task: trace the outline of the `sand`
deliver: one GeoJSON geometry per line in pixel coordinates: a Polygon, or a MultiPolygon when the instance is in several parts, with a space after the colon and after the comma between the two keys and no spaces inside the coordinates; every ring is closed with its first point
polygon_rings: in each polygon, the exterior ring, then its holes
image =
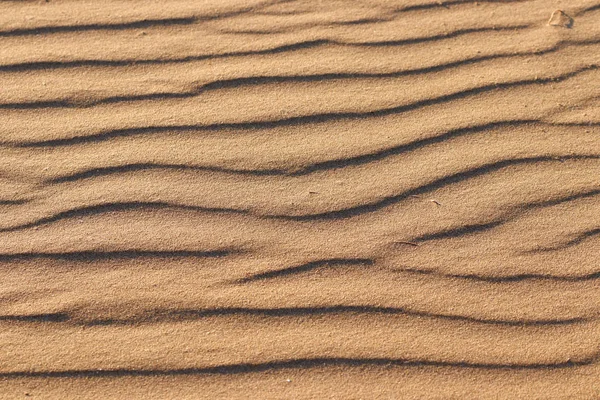
{"type": "Polygon", "coordinates": [[[600,5],[599,0],[398,0],[170,0],[89,0],[9,1],[0,2],[0,396],[4,399],[376,399],[594,399],[600,397],[600,5]]]}

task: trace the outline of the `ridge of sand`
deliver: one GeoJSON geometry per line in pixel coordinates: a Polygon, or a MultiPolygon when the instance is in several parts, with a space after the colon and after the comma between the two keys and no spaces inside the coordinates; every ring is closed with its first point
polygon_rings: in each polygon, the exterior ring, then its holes
{"type": "Polygon", "coordinates": [[[596,0],[499,0],[223,1],[0,1],[0,368],[0,398],[86,399],[243,398],[369,398],[586,399],[600,397],[600,3],[596,0]],[[560,12],[558,23],[547,22],[556,9],[573,19],[572,25],[560,12]]]}

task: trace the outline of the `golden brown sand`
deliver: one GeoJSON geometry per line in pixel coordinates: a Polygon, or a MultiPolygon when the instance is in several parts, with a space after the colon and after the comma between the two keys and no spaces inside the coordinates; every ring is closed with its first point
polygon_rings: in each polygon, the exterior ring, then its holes
{"type": "Polygon", "coordinates": [[[0,399],[198,399],[202,398],[319,399],[600,399],[600,2],[596,0],[353,0],[143,0],[69,0],[0,2],[0,399]]]}

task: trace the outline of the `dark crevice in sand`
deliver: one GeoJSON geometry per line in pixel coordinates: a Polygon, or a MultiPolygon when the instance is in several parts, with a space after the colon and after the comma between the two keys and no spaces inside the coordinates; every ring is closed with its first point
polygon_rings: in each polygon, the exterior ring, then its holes
{"type": "Polygon", "coordinates": [[[162,210],[203,212],[212,213],[228,213],[249,215],[249,211],[229,208],[216,208],[177,204],[159,201],[151,201],[147,202],[139,201],[132,201],[130,202],[119,202],[100,204],[91,206],[87,206],[71,209],[48,216],[29,223],[18,225],[10,227],[0,228],[0,232],[11,232],[29,228],[42,226],[48,224],[62,220],[89,216],[114,212],[135,211],[153,211],[162,210]]]}
{"type": "Polygon", "coordinates": [[[507,213],[503,216],[494,220],[481,223],[466,225],[426,234],[412,238],[409,242],[413,242],[417,243],[426,241],[455,238],[488,231],[514,220],[525,212],[534,209],[555,206],[564,203],[600,195],[600,189],[593,189],[552,199],[521,204],[511,207],[511,211],[507,213]]]}
{"type": "Polygon", "coordinates": [[[347,314],[359,316],[392,315],[400,315],[419,318],[428,318],[488,325],[496,325],[508,327],[544,327],[569,326],[591,322],[592,319],[577,317],[559,319],[509,320],[434,313],[403,308],[370,306],[344,305],[336,305],[335,306],[309,307],[255,308],[227,307],[223,308],[191,309],[155,310],[136,316],[121,318],[89,319],[81,319],[64,312],[57,313],[26,315],[12,315],[0,316],[0,321],[38,323],[63,323],[68,322],[76,325],[93,326],[133,325],[168,322],[178,322],[218,317],[251,317],[268,318],[321,317],[329,315],[342,315],[347,314]]]}
{"type": "Polygon", "coordinates": [[[563,250],[579,244],[585,240],[596,236],[600,236],[600,228],[596,228],[581,233],[577,235],[574,239],[570,240],[565,243],[556,246],[546,247],[542,247],[531,250],[525,253],[540,253],[563,250]]]}
{"type": "Polygon", "coordinates": [[[373,315],[379,314],[392,315],[403,315],[421,318],[428,318],[491,325],[522,327],[567,326],[586,323],[592,321],[585,318],[580,318],[533,320],[508,320],[482,319],[473,317],[454,315],[438,314],[408,310],[400,308],[359,306],[335,306],[331,307],[314,308],[312,307],[296,308],[258,309],[241,309],[187,310],[175,311],[167,315],[161,316],[157,315],[136,319],[101,319],[82,322],[87,326],[126,325],[135,325],[147,323],[185,321],[211,317],[232,316],[281,317],[308,317],[313,316],[317,317],[334,314],[373,315]]]}
{"type": "Polygon", "coordinates": [[[438,1],[431,3],[417,4],[415,5],[402,7],[395,10],[398,13],[412,11],[416,11],[429,10],[439,8],[450,8],[450,6],[465,5],[475,5],[472,3],[490,3],[494,4],[503,3],[521,3],[526,2],[531,0],[484,0],[476,2],[471,1],[467,0],[448,0],[446,1],[438,1]]]}
{"type": "Polygon", "coordinates": [[[306,175],[314,172],[344,168],[350,166],[356,166],[366,164],[384,159],[390,157],[415,151],[434,144],[438,144],[454,138],[471,134],[503,127],[527,125],[540,122],[536,120],[512,120],[495,122],[469,127],[459,128],[434,136],[416,140],[400,145],[384,149],[380,151],[372,153],[359,155],[354,157],[343,158],[330,160],[313,164],[292,173],[289,175],[296,176],[306,175]]]}
{"type": "Polygon", "coordinates": [[[158,259],[177,258],[215,258],[241,254],[245,252],[240,249],[221,249],[200,251],[198,250],[152,250],[133,249],[129,250],[108,251],[96,250],[56,252],[29,252],[8,254],[4,253],[0,253],[0,262],[10,262],[28,260],[56,260],[65,261],[92,262],[104,260],[134,259],[141,258],[154,258],[158,259]]]}
{"type": "MultiPolygon", "coordinates": [[[[378,41],[356,42],[341,42],[333,40],[325,39],[328,44],[335,44],[351,46],[372,46],[376,47],[383,46],[400,46],[423,43],[451,38],[472,33],[476,33],[492,31],[501,31],[520,30],[530,28],[530,25],[523,24],[519,25],[497,26],[473,28],[465,28],[454,31],[442,33],[431,36],[409,38],[403,39],[378,41]]],[[[221,30],[217,32],[222,34],[259,35],[278,34],[296,32],[300,29],[318,26],[321,24],[309,23],[287,29],[281,28],[266,30],[221,30]]],[[[391,17],[389,18],[379,18],[361,19],[354,21],[348,21],[330,22],[329,25],[347,26],[379,23],[388,22],[395,18],[391,17]]]]}
{"type": "Polygon", "coordinates": [[[72,101],[66,100],[45,100],[43,101],[20,102],[6,103],[0,103],[0,109],[8,109],[23,110],[32,109],[55,108],[69,108],[74,106],[72,101]]]}
{"type": "Polygon", "coordinates": [[[212,21],[221,19],[225,19],[242,15],[247,14],[253,13],[266,7],[278,4],[287,2],[289,0],[276,0],[272,1],[268,1],[264,3],[250,6],[235,10],[222,12],[210,15],[195,16],[195,20],[198,22],[212,21]]]}
{"type": "Polygon", "coordinates": [[[595,10],[600,10],[600,4],[598,4],[586,8],[584,9],[580,12],[574,15],[579,16],[580,16],[588,12],[597,11],[595,10]]]}
{"type": "Polygon", "coordinates": [[[475,274],[460,274],[444,273],[436,270],[413,268],[400,268],[393,271],[405,273],[404,272],[414,273],[422,275],[427,275],[439,278],[443,278],[456,279],[476,282],[497,283],[507,283],[531,281],[545,281],[568,282],[583,282],[596,280],[600,279],[600,271],[582,275],[571,276],[567,275],[563,276],[546,274],[529,273],[525,274],[506,275],[496,276],[487,276],[475,274]]]}
{"type": "Polygon", "coordinates": [[[283,277],[309,272],[317,269],[344,266],[368,266],[373,265],[374,260],[365,258],[355,258],[343,259],[337,258],[335,259],[329,259],[313,261],[300,265],[289,267],[282,269],[259,273],[240,279],[234,281],[231,283],[246,283],[283,277]]]}
{"type": "Polygon", "coordinates": [[[70,317],[68,313],[64,313],[48,313],[42,314],[20,315],[0,315],[0,322],[34,322],[38,323],[43,322],[51,322],[56,323],[69,321],[70,317]]]}
{"type": "Polygon", "coordinates": [[[82,136],[45,140],[34,142],[17,142],[19,143],[4,142],[1,144],[27,148],[46,147],[53,147],[68,146],[80,144],[101,142],[116,138],[151,134],[169,132],[193,132],[207,130],[211,130],[205,125],[174,125],[170,126],[152,126],[136,128],[126,128],[118,129],[82,136]]]}
{"type": "MultiPolygon", "coordinates": [[[[423,43],[442,40],[456,37],[473,33],[475,33],[509,31],[515,31],[524,30],[531,27],[528,25],[514,25],[510,26],[488,27],[476,28],[460,29],[455,31],[432,36],[426,37],[384,41],[356,43],[348,44],[346,45],[370,47],[392,47],[423,43]]],[[[345,43],[329,42],[332,44],[343,44],[345,43]]]]}
{"type": "Polygon", "coordinates": [[[77,181],[111,175],[138,171],[157,170],[192,171],[205,172],[213,172],[239,175],[262,176],[286,175],[286,170],[270,169],[260,170],[238,169],[230,169],[208,166],[199,166],[184,164],[139,163],[125,165],[104,167],[95,168],[53,178],[44,181],[45,184],[54,184],[77,181]]]}
{"type": "Polygon", "coordinates": [[[44,26],[32,28],[22,28],[6,31],[0,31],[0,37],[13,37],[18,36],[41,35],[60,33],[68,33],[70,32],[77,33],[89,31],[122,30],[172,26],[177,25],[188,25],[196,22],[196,18],[191,17],[185,18],[148,19],[144,20],[112,24],[95,24],[73,25],[44,26]]]}
{"type": "Polygon", "coordinates": [[[236,29],[234,28],[216,29],[217,32],[221,34],[236,35],[273,35],[289,33],[296,33],[302,30],[326,26],[347,26],[360,25],[375,24],[392,21],[394,18],[391,16],[386,18],[383,17],[379,18],[366,18],[344,21],[328,21],[324,23],[316,22],[310,22],[298,24],[290,27],[283,27],[260,29],[236,29]]]}
{"type": "Polygon", "coordinates": [[[83,369],[77,370],[23,371],[0,372],[0,378],[8,379],[29,378],[75,378],[108,377],[155,376],[216,375],[232,375],[292,369],[318,369],[330,367],[347,367],[354,368],[375,367],[420,368],[425,367],[494,370],[542,370],[565,369],[591,365],[598,361],[599,355],[593,354],[588,357],[575,360],[570,360],[562,362],[533,363],[493,363],[440,361],[424,359],[367,358],[305,358],[257,363],[247,363],[229,364],[199,368],[163,369],[83,369]]]}
{"type": "Polygon", "coordinates": [[[537,208],[542,207],[548,207],[558,205],[567,202],[586,198],[590,197],[594,197],[600,194],[600,189],[594,189],[590,190],[569,194],[565,196],[552,199],[544,200],[527,204],[519,206],[525,210],[537,208]]]}
{"type": "MultiPolygon", "coordinates": [[[[4,145],[27,148],[62,147],[81,144],[96,143],[110,140],[114,138],[128,137],[160,133],[173,132],[181,133],[188,132],[195,132],[209,130],[206,125],[173,125],[171,126],[151,126],[147,127],[118,129],[89,135],[55,139],[33,142],[3,142],[4,145]]],[[[495,121],[479,125],[459,128],[440,134],[443,135],[455,131],[458,136],[460,136],[460,130],[472,130],[485,129],[484,126],[492,126],[495,124],[510,124],[512,121],[495,121]]],[[[528,123],[525,121],[539,122],[536,120],[515,120],[516,125],[521,121],[528,123]]],[[[554,126],[560,126],[563,124],[544,123],[545,125],[554,126]]],[[[383,152],[388,151],[392,151],[396,147],[382,150],[383,152]]],[[[342,163],[345,159],[331,160],[342,163]]],[[[581,125],[577,123],[572,126],[588,126],[587,124],[581,125]]],[[[410,145],[410,143],[398,146],[403,146],[410,145]]],[[[416,141],[423,140],[429,140],[427,139],[419,139],[416,141]]],[[[369,157],[371,154],[368,154],[364,157],[369,157]]],[[[372,153],[376,156],[378,153],[372,153]]]]}
{"type": "Polygon", "coordinates": [[[270,30],[266,31],[256,30],[219,30],[217,31],[221,34],[238,35],[257,35],[255,36],[262,35],[269,35],[288,32],[286,31],[288,30],[281,29],[283,30],[270,30]]]}
{"type": "Polygon", "coordinates": [[[46,69],[53,69],[81,67],[118,67],[138,65],[161,64],[186,63],[192,61],[198,61],[232,57],[240,57],[254,55],[262,55],[275,54],[311,48],[332,43],[327,40],[312,40],[303,42],[280,46],[268,49],[221,53],[222,54],[212,54],[193,56],[188,56],[180,58],[156,59],[128,59],[118,60],[98,59],[59,61],[37,61],[22,63],[0,65],[0,72],[7,72],[24,71],[46,69]]]}
{"type": "Polygon", "coordinates": [[[445,239],[455,238],[464,236],[489,230],[509,222],[504,218],[499,219],[488,222],[475,224],[466,224],[459,227],[444,230],[432,233],[425,234],[411,239],[410,241],[416,243],[425,241],[445,239]]]}
{"type": "Polygon", "coordinates": [[[356,42],[342,42],[326,39],[318,39],[283,45],[267,49],[253,50],[189,56],[179,58],[159,59],[123,59],[119,60],[95,59],[60,61],[37,61],[0,65],[0,72],[15,72],[46,69],[55,69],[81,67],[119,67],[135,65],[183,63],[194,61],[211,60],[232,57],[243,57],[255,55],[269,55],[301,50],[318,47],[331,45],[363,47],[373,47],[402,46],[442,40],[475,33],[523,30],[530,27],[527,25],[511,25],[513,26],[475,28],[463,29],[438,35],[390,41],[356,42]]]}
{"type": "MultiPolygon", "coordinates": [[[[265,11],[264,9],[255,12],[256,15],[269,16],[285,17],[290,16],[296,16],[309,14],[314,11],[312,9],[311,11],[301,10],[286,11],[278,10],[269,10],[265,11]]],[[[290,1],[287,2],[293,2],[294,0],[290,1]]]]}
{"type": "Polygon", "coordinates": [[[5,205],[22,205],[27,203],[31,200],[27,199],[20,199],[16,200],[0,200],[0,206],[5,205]]]}
{"type": "Polygon", "coordinates": [[[346,21],[338,21],[330,23],[333,25],[346,26],[358,25],[373,24],[381,23],[390,21],[394,18],[363,18],[354,20],[346,21]]]}

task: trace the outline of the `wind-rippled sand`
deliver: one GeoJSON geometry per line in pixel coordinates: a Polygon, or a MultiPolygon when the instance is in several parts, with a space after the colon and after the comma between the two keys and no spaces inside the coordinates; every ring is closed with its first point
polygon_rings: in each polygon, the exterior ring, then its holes
{"type": "Polygon", "coordinates": [[[600,397],[600,3],[596,0],[441,0],[330,0],[6,1],[0,3],[0,399],[79,399],[316,398],[591,399],[600,397]],[[558,8],[574,19],[559,15],[547,24],[558,8]]]}

